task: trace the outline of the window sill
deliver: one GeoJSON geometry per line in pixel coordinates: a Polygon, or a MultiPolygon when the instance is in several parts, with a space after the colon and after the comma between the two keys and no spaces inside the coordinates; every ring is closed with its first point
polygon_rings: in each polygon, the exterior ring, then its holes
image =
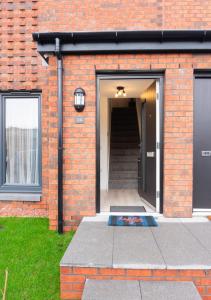
{"type": "Polygon", "coordinates": [[[29,202],[39,202],[41,199],[41,194],[22,193],[0,193],[0,201],[12,201],[29,202]]]}

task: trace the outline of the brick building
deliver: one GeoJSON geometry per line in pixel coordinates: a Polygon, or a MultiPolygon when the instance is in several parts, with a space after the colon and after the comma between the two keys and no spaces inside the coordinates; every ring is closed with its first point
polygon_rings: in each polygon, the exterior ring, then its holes
{"type": "Polygon", "coordinates": [[[209,117],[211,110],[210,96],[211,42],[211,3],[203,0],[175,2],[171,0],[162,1],[154,0],[147,1],[107,0],[86,1],[66,0],[58,1],[48,0],[42,1],[2,0],[0,4],[0,51],[1,129],[0,216],[47,216],[50,220],[50,227],[55,230],[59,221],[60,230],[77,226],[83,216],[92,216],[98,213],[106,214],[119,207],[130,213],[129,207],[141,207],[151,214],[163,214],[167,217],[190,217],[195,213],[207,213],[211,208],[209,179],[211,175],[209,117]],[[84,90],[85,106],[83,111],[78,111],[73,102],[80,99],[77,88],[84,90]]]}

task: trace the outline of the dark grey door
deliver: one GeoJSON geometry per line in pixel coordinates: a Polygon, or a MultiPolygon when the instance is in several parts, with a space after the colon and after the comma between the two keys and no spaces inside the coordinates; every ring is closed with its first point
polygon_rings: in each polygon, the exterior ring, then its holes
{"type": "Polygon", "coordinates": [[[156,85],[154,82],[146,91],[144,94],[144,98],[142,103],[141,118],[142,130],[140,148],[139,175],[138,178],[139,195],[148,201],[151,205],[156,206],[156,85]]]}
{"type": "Polygon", "coordinates": [[[195,83],[194,111],[194,151],[193,170],[194,174],[193,185],[193,208],[206,209],[211,208],[211,78],[196,78],[195,83]]]}

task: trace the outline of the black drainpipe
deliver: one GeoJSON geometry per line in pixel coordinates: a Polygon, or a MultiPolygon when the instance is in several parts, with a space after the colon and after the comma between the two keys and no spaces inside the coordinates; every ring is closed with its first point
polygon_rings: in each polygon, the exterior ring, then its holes
{"type": "Polygon", "coordinates": [[[56,37],[55,42],[55,54],[57,58],[57,83],[58,99],[57,103],[58,107],[58,233],[62,234],[63,232],[63,65],[61,51],[61,46],[60,39],[56,37]]]}

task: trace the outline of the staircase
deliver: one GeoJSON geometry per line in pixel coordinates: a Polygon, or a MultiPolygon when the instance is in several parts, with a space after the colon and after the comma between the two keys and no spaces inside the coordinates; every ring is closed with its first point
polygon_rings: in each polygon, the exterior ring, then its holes
{"type": "Polygon", "coordinates": [[[139,143],[139,136],[137,116],[136,107],[120,107],[116,108],[113,108],[112,112],[111,121],[111,133],[110,156],[109,186],[109,189],[137,189],[138,183],[137,179],[138,175],[138,162],[137,164],[139,149],[138,145],[139,143]]]}

